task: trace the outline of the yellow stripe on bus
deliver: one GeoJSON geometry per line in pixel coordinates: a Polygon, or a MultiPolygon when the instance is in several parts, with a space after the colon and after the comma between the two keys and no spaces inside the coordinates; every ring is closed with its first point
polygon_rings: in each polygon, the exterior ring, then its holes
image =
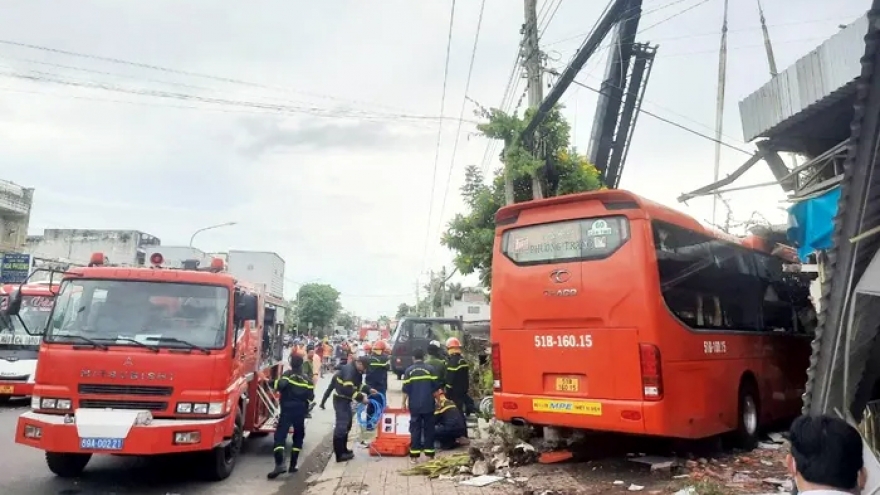
{"type": "Polygon", "coordinates": [[[559,413],[577,414],[581,415],[602,416],[602,404],[597,402],[573,400],[532,399],[532,407],[534,412],[559,413]]]}

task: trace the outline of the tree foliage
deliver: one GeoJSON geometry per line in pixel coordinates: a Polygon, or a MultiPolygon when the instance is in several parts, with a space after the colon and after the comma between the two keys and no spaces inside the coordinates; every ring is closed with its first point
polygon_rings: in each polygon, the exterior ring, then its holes
{"type": "Polygon", "coordinates": [[[416,308],[405,303],[401,303],[398,307],[395,318],[398,319],[416,314],[416,308]]]}
{"type": "Polygon", "coordinates": [[[347,312],[342,312],[337,315],[336,320],[336,325],[341,326],[347,330],[353,330],[355,325],[354,321],[354,317],[351,313],[347,312]]]}
{"type": "Polygon", "coordinates": [[[310,322],[314,328],[325,328],[334,322],[341,307],[339,300],[340,293],[328,284],[310,283],[300,287],[296,297],[297,317],[300,332],[306,331],[310,322]]]}
{"type": "Polygon", "coordinates": [[[468,212],[457,214],[450,222],[441,242],[455,253],[454,263],[462,274],[478,273],[482,284],[491,288],[491,267],[495,228],[494,217],[499,208],[506,203],[506,196],[504,174],[506,170],[511,176],[512,191],[507,191],[514,203],[533,199],[537,182],[544,196],[556,196],[599,189],[603,187],[598,170],[570,144],[570,126],[557,107],[550,111],[536,132],[534,143],[535,153],[528,151],[520,137],[535,109],[528,110],[523,117],[508,114],[498,109],[480,110],[487,122],[478,125],[478,130],[488,138],[502,140],[505,147],[499,157],[505,168],[492,173],[488,179],[476,165],[467,166],[465,181],[461,191],[468,212]]]}

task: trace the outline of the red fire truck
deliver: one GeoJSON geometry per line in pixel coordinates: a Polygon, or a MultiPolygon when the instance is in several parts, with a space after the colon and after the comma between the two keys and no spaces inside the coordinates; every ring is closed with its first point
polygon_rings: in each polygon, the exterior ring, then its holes
{"type": "MultiPolygon", "coordinates": [[[[224,261],[215,258],[209,268],[167,269],[159,252],[151,255],[152,268],[105,267],[103,254],[96,253],[88,267],[74,268],[64,273],[39,353],[30,411],[19,416],[15,441],[45,451],[48,468],[59,477],[79,476],[94,454],[107,454],[147,456],[187,452],[201,454],[200,468],[207,479],[222,480],[232,474],[246,434],[264,435],[275,429],[278,407],[267,382],[281,372],[281,363],[266,353],[263,337],[266,309],[264,294],[224,273],[224,261]]],[[[23,314],[24,292],[17,290],[10,295],[6,316],[17,317],[23,314]]]]}

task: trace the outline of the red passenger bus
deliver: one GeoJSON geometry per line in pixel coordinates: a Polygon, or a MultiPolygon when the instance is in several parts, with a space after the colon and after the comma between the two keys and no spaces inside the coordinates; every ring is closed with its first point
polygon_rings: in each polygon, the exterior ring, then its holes
{"type": "Polygon", "coordinates": [[[495,415],[500,420],[522,424],[694,439],[735,431],[743,446],[755,444],[760,425],[799,413],[816,316],[809,294],[809,281],[782,270],[792,251],[753,238],[741,239],[707,228],[689,216],[619,189],[557,197],[507,206],[497,212],[492,281],[491,333],[495,415]]]}

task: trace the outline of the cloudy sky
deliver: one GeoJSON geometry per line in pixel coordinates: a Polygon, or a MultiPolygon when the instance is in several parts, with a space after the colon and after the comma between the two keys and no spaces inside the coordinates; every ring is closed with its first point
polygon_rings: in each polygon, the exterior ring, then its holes
{"type": "MultiPolygon", "coordinates": [[[[450,63],[437,175],[433,177],[451,0],[295,1],[234,2],[230,0],[72,1],[29,0],[0,2],[0,128],[3,178],[36,189],[31,233],[47,228],[138,229],[160,237],[165,245],[186,244],[194,229],[233,220],[239,225],[200,234],[196,244],[204,250],[248,249],[276,251],[287,260],[287,292],[292,297],[300,283],[322,281],[340,289],[344,306],[364,316],[391,315],[399,302],[413,302],[416,280],[427,270],[451,265],[451,254],[438,245],[441,228],[461,207],[458,191],[467,164],[496,168],[498,159],[482,160],[489,142],[475,135],[473,123],[463,123],[454,160],[453,152],[481,1],[459,0],[455,6],[450,63]]],[[[660,44],[644,108],[709,135],[713,130],[722,0],[645,0],[640,40],[660,44]]],[[[621,186],[672,206],[679,193],[711,182],[715,144],[643,115],[638,123],[621,186]]],[[[786,67],[868,9],[869,0],[762,0],[779,67],[786,67]]],[[[487,0],[468,97],[487,106],[501,106],[517,50],[523,14],[522,0],[487,0]]],[[[731,1],[725,141],[744,147],[737,102],[769,79],[754,0],[731,1]]],[[[539,0],[543,46],[552,67],[564,68],[606,3],[579,0],[539,0]]],[[[564,97],[578,147],[587,149],[596,96],[573,86],[564,97]]],[[[729,198],[738,217],[747,218],[755,208],[775,220],[783,219],[778,189],[729,198]]],[[[604,71],[604,56],[596,56],[577,79],[596,88],[604,71]]],[[[701,219],[710,217],[710,200],[677,206],[701,219]]],[[[722,174],[738,167],[746,155],[724,150],[722,174]]],[[[743,184],[768,180],[763,168],[741,179],[743,184]]],[[[525,88],[518,78],[509,107],[515,107],[525,88]]],[[[464,114],[471,119],[473,107],[467,103],[464,114]]]]}

